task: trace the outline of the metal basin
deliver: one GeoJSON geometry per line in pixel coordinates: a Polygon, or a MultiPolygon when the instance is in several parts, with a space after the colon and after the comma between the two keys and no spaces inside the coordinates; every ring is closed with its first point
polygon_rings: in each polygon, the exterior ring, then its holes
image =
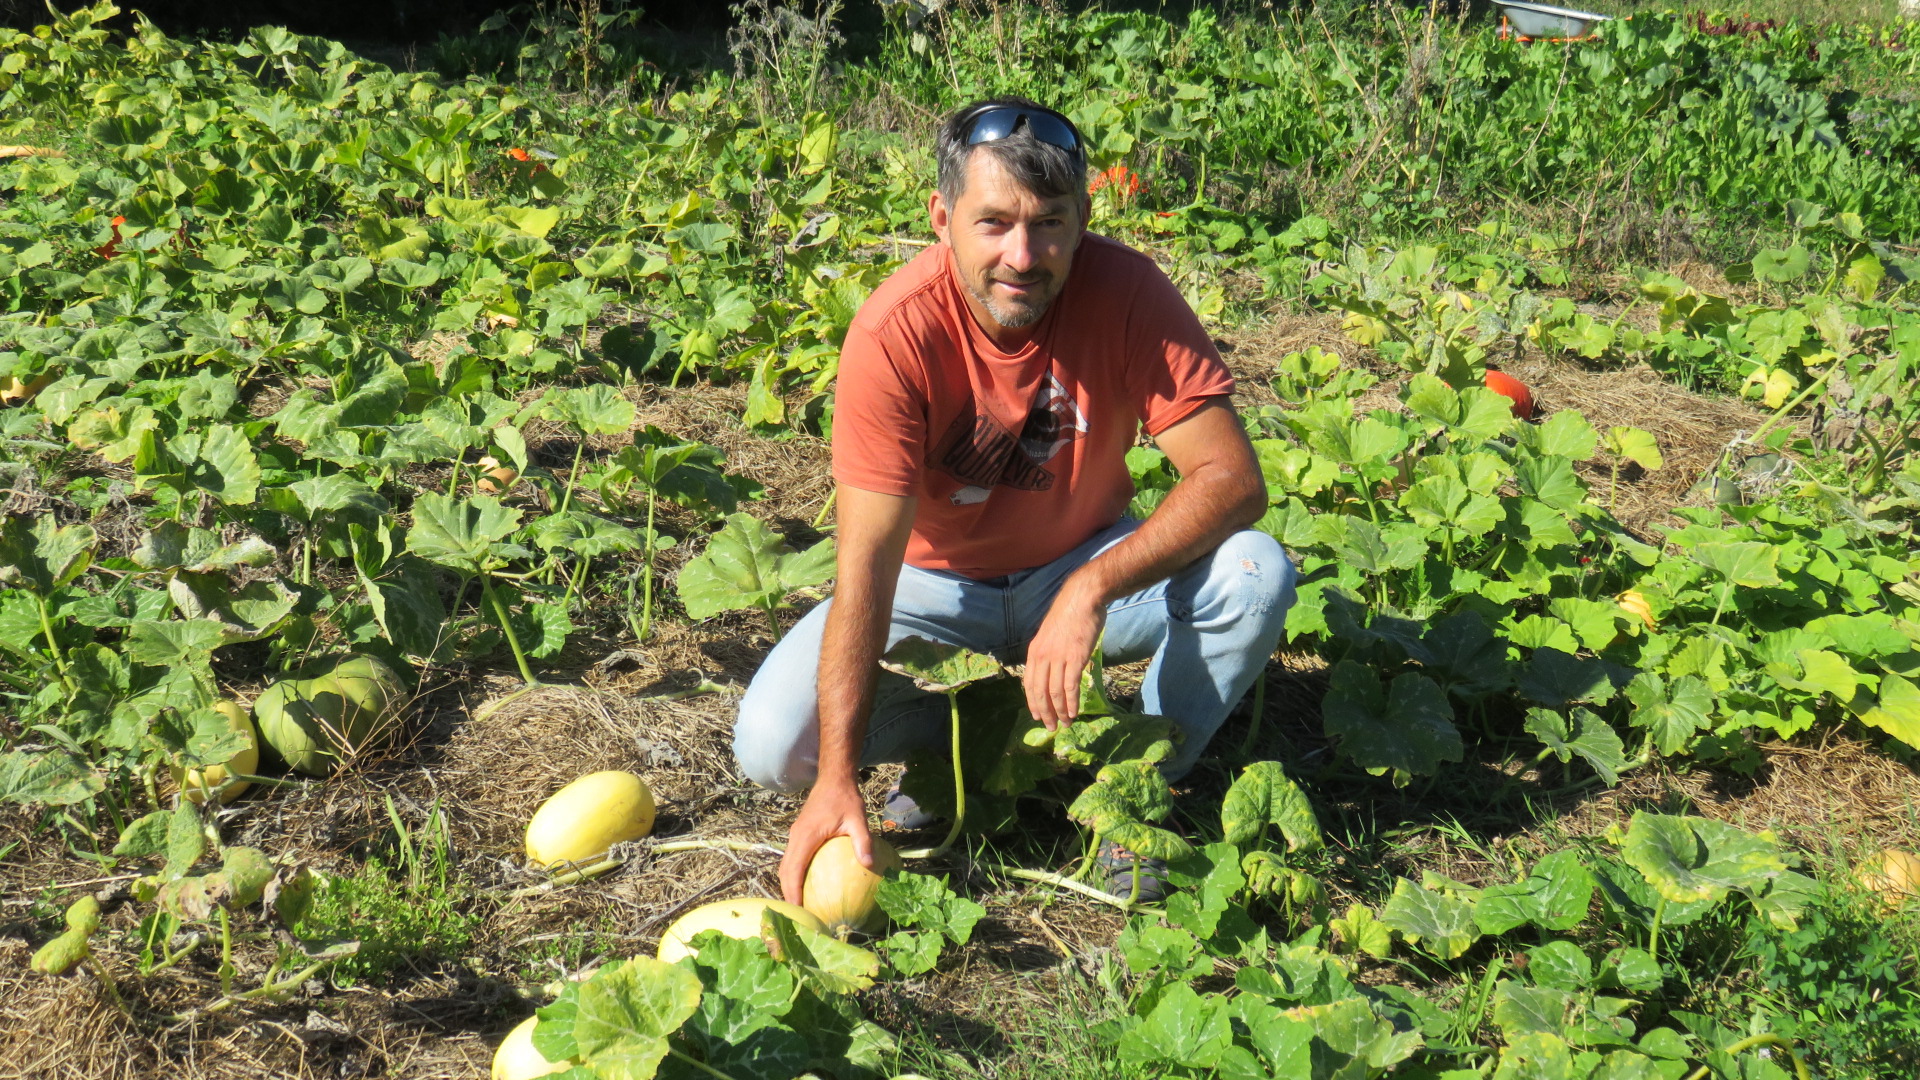
{"type": "Polygon", "coordinates": [[[1512,30],[1521,36],[1533,38],[1574,38],[1586,36],[1599,22],[1608,21],[1610,16],[1541,4],[1500,1],[1498,5],[1507,18],[1512,30]]]}

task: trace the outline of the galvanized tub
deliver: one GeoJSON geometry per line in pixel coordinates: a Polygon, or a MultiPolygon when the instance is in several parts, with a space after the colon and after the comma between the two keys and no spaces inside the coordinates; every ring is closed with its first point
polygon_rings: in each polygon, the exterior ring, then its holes
{"type": "Polygon", "coordinates": [[[1598,23],[1610,20],[1610,16],[1541,4],[1514,2],[1499,0],[1498,4],[1514,32],[1521,36],[1532,38],[1576,38],[1586,36],[1598,23]]]}

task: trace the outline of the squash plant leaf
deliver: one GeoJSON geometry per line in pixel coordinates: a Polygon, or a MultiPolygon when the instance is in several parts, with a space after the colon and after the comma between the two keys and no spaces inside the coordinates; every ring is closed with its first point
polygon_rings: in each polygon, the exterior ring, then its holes
{"type": "Polygon", "coordinates": [[[588,435],[614,435],[624,433],[631,425],[635,416],[635,406],[607,384],[592,385],[564,390],[551,397],[541,413],[548,418],[568,424],[588,435]]]}
{"type": "Polygon", "coordinates": [[[413,524],[407,536],[408,551],[426,560],[470,576],[477,575],[521,553],[522,549],[501,543],[517,530],[522,511],[503,506],[497,498],[480,494],[459,500],[437,492],[424,492],[413,502],[413,524]]]}
{"type": "Polygon", "coordinates": [[[1572,460],[1586,460],[1592,457],[1599,443],[1599,434],[1578,411],[1562,410],[1553,414],[1537,425],[1521,424],[1515,426],[1514,433],[1516,443],[1538,455],[1572,460]]]}
{"type": "Polygon", "coordinates": [[[825,993],[844,995],[858,993],[870,988],[879,973],[879,958],[872,952],[798,925],[781,913],[768,908],[762,915],[762,933],[789,968],[804,982],[825,993]]]}
{"type": "Polygon", "coordinates": [[[572,1032],[581,1058],[599,1074],[644,1079],[652,1077],[669,1050],[668,1038],[696,1012],[702,993],[701,981],[691,970],[642,956],[602,970],[581,986],[572,1032]]]}
{"type": "Polygon", "coordinates": [[[42,806],[62,806],[85,802],[104,789],[105,779],[96,773],[87,759],[60,747],[39,752],[15,750],[0,759],[0,801],[42,806]]]}
{"type": "Polygon", "coordinates": [[[1331,919],[1327,924],[1337,941],[1348,948],[1363,952],[1378,959],[1383,959],[1390,955],[1392,948],[1391,928],[1376,918],[1372,909],[1364,905],[1355,904],[1350,906],[1345,916],[1331,919]]]}
{"type": "Polygon", "coordinates": [[[1576,755],[1588,762],[1609,786],[1617,782],[1619,770],[1627,764],[1623,744],[1614,729],[1590,710],[1579,708],[1564,716],[1554,711],[1536,708],[1527,712],[1526,730],[1537,737],[1563,764],[1576,755]]]}
{"type": "Polygon", "coordinates": [[[1754,895],[1787,869],[1776,842],[1769,834],[1755,834],[1712,819],[1637,812],[1630,822],[1621,857],[1639,871],[1661,896],[1672,902],[1718,901],[1734,888],[1754,895]]]}
{"type": "Polygon", "coordinates": [[[1542,647],[1535,650],[1517,686],[1523,696],[1541,705],[1557,708],[1578,702],[1605,704],[1616,692],[1616,678],[1624,682],[1627,671],[1598,658],[1581,658],[1551,647],[1542,647]]]}
{"type": "Polygon", "coordinates": [[[1751,541],[1711,541],[1695,545],[1687,551],[1692,559],[1735,586],[1750,588],[1775,586],[1781,583],[1778,567],[1780,549],[1777,545],[1751,541]]]}
{"type": "Polygon", "coordinates": [[[1493,1075],[1500,1080],[1580,1080],[1591,1075],[1587,1066],[1576,1065],[1574,1051],[1559,1034],[1548,1031],[1529,1031],[1511,1035],[1500,1053],[1498,1070],[1493,1075]]]}
{"type": "Polygon", "coordinates": [[[785,606],[785,596],[798,589],[820,584],[831,578],[835,568],[833,542],[828,539],[802,552],[793,552],[782,538],[750,515],[739,513],[728,516],[725,527],[712,536],[705,551],[682,568],[676,582],[688,616],[702,620],[723,611],[756,607],[771,612],[785,606]]]}
{"type": "MultiPolygon", "coordinates": [[[[1635,705],[1629,720],[1633,726],[1647,730],[1661,754],[1670,756],[1679,753],[1691,744],[1696,734],[1712,725],[1711,715],[1714,699],[1708,684],[1700,676],[1684,675],[1669,680],[1653,672],[1643,672],[1626,687],[1626,696],[1635,705]]],[[[1887,684],[1883,679],[1883,694],[1887,684]]]]}
{"type": "Polygon", "coordinates": [[[1878,695],[1860,692],[1848,706],[1860,721],[1885,732],[1911,747],[1920,748],[1920,686],[1900,675],[1889,673],[1881,676],[1878,695]]]}
{"type": "Polygon", "coordinates": [[[1420,1031],[1399,1031],[1393,1022],[1378,1013],[1368,998],[1350,997],[1329,1003],[1299,1007],[1285,1011],[1282,1015],[1309,1022],[1314,1028],[1313,1058],[1316,1068],[1313,1075],[1334,1077],[1385,1075],[1425,1044],[1420,1031]],[[1319,1072],[1323,1062],[1326,1072],[1319,1072]]]}
{"type": "Polygon", "coordinates": [[[1391,897],[1381,913],[1381,923],[1400,933],[1410,943],[1442,961],[1458,957],[1482,935],[1475,921],[1473,904],[1421,886],[1406,878],[1399,878],[1391,897]]]}
{"type": "Polygon", "coordinates": [[[1609,428],[1605,441],[1606,448],[1611,454],[1635,463],[1649,471],[1662,469],[1664,462],[1663,457],[1653,434],[1641,429],[1624,426],[1614,426],[1609,428]]]}
{"type": "Polygon", "coordinates": [[[1189,1069],[1211,1069],[1233,1042],[1228,999],[1220,995],[1202,996],[1186,983],[1176,983],[1165,991],[1143,1021],[1122,1035],[1118,1048],[1120,1060],[1143,1064],[1167,1064],[1189,1069]]]}
{"type": "Polygon", "coordinates": [[[556,551],[586,559],[641,548],[642,540],[640,532],[601,516],[577,509],[540,517],[527,528],[534,545],[544,551],[556,551]]]}
{"type": "Polygon", "coordinates": [[[1504,934],[1520,926],[1530,924],[1555,933],[1571,930],[1586,918],[1596,885],[1593,877],[1573,850],[1564,850],[1546,856],[1536,863],[1526,880],[1515,884],[1490,886],[1482,890],[1474,907],[1476,923],[1483,933],[1490,935],[1504,934]]]}
{"type": "Polygon", "coordinates": [[[1341,751],[1362,767],[1377,773],[1390,768],[1405,773],[1431,774],[1442,762],[1462,760],[1463,740],[1453,722],[1453,710],[1443,690],[1424,674],[1410,673],[1398,674],[1386,688],[1369,668],[1352,660],[1342,660],[1334,669],[1329,690],[1323,704],[1323,724],[1327,734],[1340,740],[1341,751]]]}
{"type": "Polygon", "coordinates": [[[1456,391],[1438,376],[1422,372],[1413,375],[1402,395],[1402,401],[1416,414],[1444,427],[1450,436],[1472,442],[1484,442],[1503,435],[1514,422],[1512,401],[1484,387],[1469,387],[1456,391]]]}
{"type": "Polygon", "coordinates": [[[1564,991],[1545,986],[1530,987],[1510,980],[1500,980],[1494,993],[1493,1020],[1508,1040],[1534,1034],[1561,1035],[1572,997],[1564,991]]]}
{"type": "Polygon", "coordinates": [[[1279,828],[1291,852],[1314,851],[1324,846],[1321,829],[1310,801],[1277,761],[1261,761],[1250,764],[1224,795],[1221,812],[1223,839],[1232,844],[1256,843],[1270,825],[1279,828]]]}
{"type": "Polygon", "coordinates": [[[788,1012],[795,997],[795,979],[790,969],[772,958],[763,942],[756,937],[743,940],[717,935],[703,945],[693,959],[706,991],[688,1027],[688,1034],[697,1036],[704,1049],[744,1041],[749,1035],[776,1022],[788,1012]]]}
{"type": "Polygon", "coordinates": [[[992,657],[957,646],[917,636],[909,636],[895,643],[880,659],[881,668],[913,680],[919,689],[932,693],[946,693],[1001,673],[1002,665],[992,657]]]}
{"type": "Polygon", "coordinates": [[[177,436],[167,443],[167,450],[180,462],[186,485],[211,493],[228,506],[245,506],[256,502],[262,471],[250,441],[239,428],[229,425],[213,425],[203,433],[195,432],[177,436]]]}
{"type": "Polygon", "coordinates": [[[1136,760],[1151,763],[1162,761],[1172,753],[1174,733],[1173,723],[1167,718],[1148,714],[1120,713],[1110,716],[1083,717],[1052,732],[1052,745],[1057,756],[1078,765],[1097,767],[1113,762],[1136,760]]]}
{"type": "Polygon", "coordinates": [[[59,527],[51,513],[30,517],[8,515],[0,525],[0,586],[21,588],[44,598],[74,580],[91,565],[98,538],[92,527],[83,522],[59,527]]]}

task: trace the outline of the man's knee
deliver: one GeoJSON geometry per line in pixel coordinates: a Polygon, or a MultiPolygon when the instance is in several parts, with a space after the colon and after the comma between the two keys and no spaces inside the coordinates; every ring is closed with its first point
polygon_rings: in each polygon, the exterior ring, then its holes
{"type": "Polygon", "coordinates": [[[811,785],[817,765],[818,721],[809,715],[799,715],[791,700],[781,700],[782,695],[770,693],[754,694],[752,687],[742,699],[734,727],[733,750],[738,766],[747,779],[763,787],[782,792],[798,791],[811,785]]]}
{"type": "Polygon", "coordinates": [[[1279,542],[1264,532],[1248,529],[1230,535],[1216,551],[1213,562],[1216,581],[1224,577],[1233,583],[1226,593],[1239,601],[1241,616],[1281,621],[1294,599],[1298,574],[1296,568],[1279,542]]]}

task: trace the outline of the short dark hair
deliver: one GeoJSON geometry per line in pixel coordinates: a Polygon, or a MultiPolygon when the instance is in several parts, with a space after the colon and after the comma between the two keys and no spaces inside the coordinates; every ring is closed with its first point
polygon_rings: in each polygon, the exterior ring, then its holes
{"type": "MultiPolygon", "coordinates": [[[[974,150],[992,154],[1015,180],[1037,196],[1050,199],[1071,195],[1086,199],[1085,157],[1036,138],[1024,123],[1006,138],[968,146],[973,119],[983,110],[997,105],[1054,112],[1025,97],[1005,96],[975,102],[949,115],[938,130],[936,150],[938,189],[949,205],[957,201],[965,189],[967,165],[974,150]]],[[[1074,127],[1075,136],[1084,148],[1084,140],[1074,127]]]]}

